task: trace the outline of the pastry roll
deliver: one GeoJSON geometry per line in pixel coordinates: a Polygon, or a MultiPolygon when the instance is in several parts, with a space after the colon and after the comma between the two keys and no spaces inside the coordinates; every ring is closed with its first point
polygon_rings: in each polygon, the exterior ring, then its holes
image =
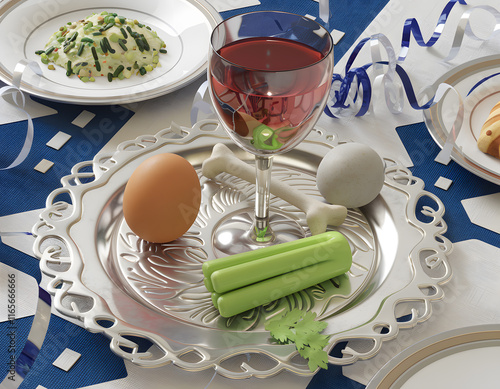
{"type": "Polygon", "coordinates": [[[491,155],[496,158],[500,158],[500,101],[493,107],[486,121],[481,129],[480,135],[477,144],[479,149],[483,152],[491,155]]]}

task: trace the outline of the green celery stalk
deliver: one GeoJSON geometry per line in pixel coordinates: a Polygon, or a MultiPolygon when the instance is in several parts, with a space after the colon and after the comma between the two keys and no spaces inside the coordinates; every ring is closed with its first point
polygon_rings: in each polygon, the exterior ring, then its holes
{"type": "MultiPolygon", "coordinates": [[[[224,293],[236,289],[277,276],[328,260],[333,260],[339,251],[342,252],[342,246],[349,245],[345,237],[338,232],[333,231],[328,234],[329,239],[323,241],[313,240],[309,240],[307,246],[291,249],[271,255],[263,257],[244,263],[214,271],[211,276],[211,281],[214,291],[218,293],[224,293]]],[[[258,250],[254,252],[256,256],[262,250],[258,250]]]]}
{"type": "Polygon", "coordinates": [[[297,270],[274,277],[237,289],[221,294],[217,299],[217,307],[222,317],[230,317],[261,305],[266,304],[278,299],[320,283],[345,273],[350,269],[352,262],[352,256],[349,244],[346,240],[346,244],[339,246],[334,259],[322,262],[297,270]]]}
{"type": "Polygon", "coordinates": [[[300,239],[285,243],[266,247],[253,251],[246,252],[225,257],[214,259],[203,263],[202,268],[204,276],[204,281],[207,291],[214,292],[215,290],[212,284],[211,277],[215,271],[227,268],[241,264],[253,261],[257,259],[266,257],[303,247],[305,247],[329,240],[339,232],[329,231],[324,233],[305,238],[300,239]]]}

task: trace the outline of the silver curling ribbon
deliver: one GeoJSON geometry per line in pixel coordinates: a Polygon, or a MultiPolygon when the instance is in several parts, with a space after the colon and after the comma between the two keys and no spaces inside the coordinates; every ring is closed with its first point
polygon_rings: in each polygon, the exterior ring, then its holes
{"type": "Polygon", "coordinates": [[[15,160],[8,166],[0,169],[1,170],[7,170],[16,167],[24,161],[30,152],[32,146],[34,135],[34,127],[32,119],[28,112],[24,109],[26,103],[24,94],[20,91],[21,79],[23,74],[28,67],[34,71],[38,75],[42,75],[41,69],[37,63],[23,59],[16,64],[13,74],[11,86],[7,86],[0,88],[0,95],[6,101],[17,108],[26,115],[28,124],[27,125],[27,131],[25,140],[22,148],[15,160]]]}
{"type": "Polygon", "coordinates": [[[487,41],[493,38],[493,37],[500,29],[500,12],[492,6],[476,6],[464,12],[458,24],[450,51],[448,55],[443,61],[450,61],[458,55],[463,42],[464,36],[466,36],[472,39],[480,41],[487,41]],[[482,38],[476,35],[472,28],[470,21],[471,15],[477,10],[482,10],[490,13],[495,19],[495,24],[489,36],[485,38],[482,38]]]}

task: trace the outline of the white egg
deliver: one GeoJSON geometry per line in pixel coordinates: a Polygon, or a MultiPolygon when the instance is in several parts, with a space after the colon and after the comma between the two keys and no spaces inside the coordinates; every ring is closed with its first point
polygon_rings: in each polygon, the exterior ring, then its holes
{"type": "Polygon", "coordinates": [[[329,203],[339,205],[343,205],[349,208],[355,208],[363,206],[375,199],[380,192],[383,186],[385,175],[385,168],[383,160],[373,149],[366,145],[359,143],[345,143],[337,146],[327,153],[319,165],[317,173],[317,185],[320,192],[329,203]]]}

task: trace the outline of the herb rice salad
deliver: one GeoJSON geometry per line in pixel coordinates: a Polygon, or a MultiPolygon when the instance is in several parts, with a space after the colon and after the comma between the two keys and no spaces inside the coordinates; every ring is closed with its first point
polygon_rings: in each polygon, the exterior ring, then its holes
{"type": "Polygon", "coordinates": [[[51,36],[44,49],[36,52],[40,56],[43,63],[48,65],[48,69],[55,70],[53,63],[64,68],[67,76],[75,75],[83,82],[95,81],[95,77],[102,76],[106,77],[110,82],[114,79],[130,78],[134,74],[143,75],[160,65],[159,56],[166,53],[165,44],[150,27],[128,18],[104,11],[99,14],[93,14],[85,19],[75,22],[70,22],[63,26],[51,36]]]}

